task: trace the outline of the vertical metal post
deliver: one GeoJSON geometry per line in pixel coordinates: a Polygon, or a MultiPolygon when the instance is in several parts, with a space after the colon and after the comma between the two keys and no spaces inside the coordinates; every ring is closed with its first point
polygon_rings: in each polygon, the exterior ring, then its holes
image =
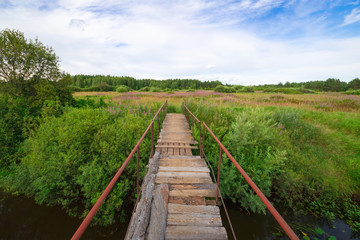
{"type": "Polygon", "coordinates": [[[159,137],[160,133],[160,129],[161,131],[160,126],[160,111],[157,119],[158,121],[158,132],[157,137],[159,137]]]}
{"type": "Polygon", "coordinates": [[[154,121],[152,121],[151,132],[151,155],[150,157],[152,158],[154,154],[154,121]]]}
{"type": "Polygon", "coordinates": [[[200,152],[200,157],[202,154],[202,150],[201,146],[202,148],[201,143],[201,123],[200,122],[198,123],[199,129],[198,128],[199,134],[199,139],[198,140],[200,152]]]}
{"type": "Polygon", "coordinates": [[[218,168],[217,181],[217,185],[216,200],[216,205],[218,205],[219,188],[220,175],[221,165],[222,149],[220,145],[219,148],[219,157],[218,168]]]}
{"type": "Polygon", "coordinates": [[[137,196],[139,196],[139,167],[140,155],[140,151],[139,153],[140,149],[140,144],[137,149],[137,196]]]}
{"type": "Polygon", "coordinates": [[[205,127],[203,127],[203,132],[202,143],[202,147],[201,158],[205,157],[204,156],[204,150],[205,136],[205,127]]]}

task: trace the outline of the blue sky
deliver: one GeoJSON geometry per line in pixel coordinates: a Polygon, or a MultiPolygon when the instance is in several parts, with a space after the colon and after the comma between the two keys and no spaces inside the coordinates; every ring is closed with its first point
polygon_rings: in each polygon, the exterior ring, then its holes
{"type": "Polygon", "coordinates": [[[348,81],[360,76],[360,0],[225,0],[221,1],[207,0],[174,0],[170,1],[152,0],[59,0],[55,1],[43,0],[0,0],[0,28],[20,29],[29,38],[37,37],[45,44],[53,47],[60,58],[63,70],[72,74],[86,74],[127,75],[139,78],[196,78],[202,80],[220,80],[227,83],[249,85],[285,82],[295,82],[327,79],[333,77],[348,81]]]}

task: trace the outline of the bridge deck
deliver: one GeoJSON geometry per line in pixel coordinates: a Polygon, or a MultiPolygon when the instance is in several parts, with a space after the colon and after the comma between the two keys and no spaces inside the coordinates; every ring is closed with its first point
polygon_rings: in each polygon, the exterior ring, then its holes
{"type": "Polygon", "coordinates": [[[165,239],[227,239],[227,234],[225,229],[222,224],[219,207],[215,205],[215,201],[210,199],[216,197],[216,184],[213,183],[209,173],[209,170],[204,160],[197,156],[193,156],[191,149],[198,148],[190,145],[198,143],[193,138],[184,114],[167,114],[165,118],[156,149],[161,155],[159,163],[159,169],[155,180],[156,184],[165,183],[169,185],[169,197],[167,223],[165,239]]]}

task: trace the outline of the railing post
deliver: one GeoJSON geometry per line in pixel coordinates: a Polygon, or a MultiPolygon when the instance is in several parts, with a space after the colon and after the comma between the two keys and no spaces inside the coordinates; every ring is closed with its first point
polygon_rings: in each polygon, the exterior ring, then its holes
{"type": "Polygon", "coordinates": [[[201,124],[199,121],[198,124],[199,137],[198,144],[199,142],[200,156],[201,156],[202,149],[201,151],[202,148],[200,147],[202,147],[201,144],[201,124]]]}
{"type": "Polygon", "coordinates": [[[202,147],[201,158],[205,157],[204,156],[204,150],[205,136],[205,127],[203,127],[203,132],[202,143],[202,147]]]}
{"type": "Polygon", "coordinates": [[[152,124],[151,129],[151,158],[153,157],[154,153],[154,121],[152,121],[151,126],[152,124]]]}
{"type": "Polygon", "coordinates": [[[157,134],[158,132],[157,137],[161,136],[160,135],[160,130],[161,132],[160,125],[160,111],[157,119],[158,121],[158,129],[157,134]]]}
{"type": "Polygon", "coordinates": [[[219,147],[219,157],[218,168],[217,181],[217,185],[216,200],[216,205],[218,205],[219,188],[220,177],[221,163],[222,153],[222,149],[220,145],[219,147]]]}
{"type": "Polygon", "coordinates": [[[139,196],[139,169],[140,153],[140,144],[137,149],[137,196],[139,196]]]}

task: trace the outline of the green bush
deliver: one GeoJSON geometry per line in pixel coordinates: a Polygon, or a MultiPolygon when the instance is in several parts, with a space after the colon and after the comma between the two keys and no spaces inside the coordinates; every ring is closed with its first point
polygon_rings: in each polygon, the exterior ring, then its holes
{"type": "MultiPolygon", "coordinates": [[[[9,176],[8,183],[15,191],[22,192],[30,196],[35,196],[36,203],[49,205],[60,204],[74,215],[86,215],[117,171],[128,155],[146,128],[147,123],[143,117],[130,114],[120,117],[102,109],[69,109],[60,117],[50,119],[41,125],[36,133],[26,141],[24,149],[24,156],[19,166],[15,167],[14,175],[9,176]],[[85,210],[77,209],[76,205],[85,206],[85,210]]],[[[120,211],[123,201],[134,196],[134,187],[136,183],[136,161],[131,161],[95,217],[95,223],[106,225],[113,222],[121,216],[115,213],[120,211]]],[[[145,166],[149,151],[149,140],[145,138],[145,142],[141,146],[141,177],[144,173],[145,166]]]]}
{"type": "Polygon", "coordinates": [[[349,95],[360,95],[360,90],[352,90],[348,91],[342,93],[344,94],[349,95]]]}
{"type": "Polygon", "coordinates": [[[119,85],[116,89],[116,92],[122,93],[123,92],[129,92],[131,89],[127,86],[123,85],[119,85]]]}
{"type": "Polygon", "coordinates": [[[144,88],[140,88],[139,91],[142,92],[149,92],[150,91],[150,87],[142,87],[144,88]]]}
{"type": "Polygon", "coordinates": [[[246,86],[246,87],[239,88],[235,91],[238,93],[253,93],[255,91],[253,87],[246,86]]]}
{"type": "Polygon", "coordinates": [[[314,91],[309,89],[301,88],[267,88],[262,91],[267,92],[280,93],[289,94],[313,94],[316,92],[314,91]]]}
{"type": "Polygon", "coordinates": [[[226,93],[235,93],[236,91],[236,89],[232,87],[222,86],[224,85],[219,85],[215,87],[214,90],[215,92],[226,93]]]}

